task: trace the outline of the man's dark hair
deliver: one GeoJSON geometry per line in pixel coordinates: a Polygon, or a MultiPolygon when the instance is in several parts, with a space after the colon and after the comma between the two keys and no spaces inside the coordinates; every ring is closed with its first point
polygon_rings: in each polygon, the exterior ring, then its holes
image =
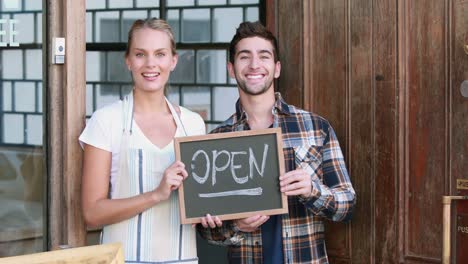
{"type": "Polygon", "coordinates": [[[239,41],[245,38],[255,37],[259,37],[265,39],[271,43],[273,47],[274,59],[275,62],[279,61],[279,57],[277,40],[275,36],[264,26],[258,21],[256,22],[242,22],[237,29],[235,34],[230,43],[229,50],[229,62],[234,63],[235,56],[236,52],[236,47],[239,41]]]}

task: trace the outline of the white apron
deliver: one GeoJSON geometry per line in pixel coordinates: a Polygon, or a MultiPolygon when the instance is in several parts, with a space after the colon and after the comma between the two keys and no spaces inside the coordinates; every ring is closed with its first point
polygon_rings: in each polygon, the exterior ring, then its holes
{"type": "MultiPolygon", "coordinates": [[[[196,248],[196,230],[189,225],[180,224],[178,193],[173,191],[169,199],[159,203],[134,217],[115,224],[105,226],[103,230],[102,243],[122,242],[126,263],[177,263],[194,264],[198,263],[196,248]]],[[[115,190],[112,199],[132,197],[155,189],[159,184],[163,176],[165,169],[175,161],[174,148],[172,142],[162,149],[138,149],[132,148],[133,105],[133,92],[123,100],[123,132],[120,151],[119,168],[115,182],[115,190]]],[[[167,104],[177,125],[176,137],[187,135],[179,116],[170,102],[166,99],[167,104]]]]}

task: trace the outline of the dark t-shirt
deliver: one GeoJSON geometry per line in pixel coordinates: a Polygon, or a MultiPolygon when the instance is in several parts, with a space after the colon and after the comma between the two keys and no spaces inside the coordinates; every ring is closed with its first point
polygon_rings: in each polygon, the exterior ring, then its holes
{"type": "Polygon", "coordinates": [[[263,249],[263,263],[274,264],[280,264],[284,263],[283,259],[284,260],[282,244],[282,228],[281,215],[273,215],[261,226],[263,249]]]}

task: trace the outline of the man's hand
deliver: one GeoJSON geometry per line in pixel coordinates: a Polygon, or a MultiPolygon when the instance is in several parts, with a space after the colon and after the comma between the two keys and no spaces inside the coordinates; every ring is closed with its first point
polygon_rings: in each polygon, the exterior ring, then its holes
{"type": "Polygon", "coordinates": [[[234,222],[238,229],[243,232],[251,232],[255,231],[255,230],[269,219],[269,216],[260,215],[256,215],[256,216],[249,217],[247,218],[234,220],[234,222]]]}
{"type": "Polygon", "coordinates": [[[312,190],[312,186],[311,179],[310,175],[306,173],[303,169],[296,169],[296,170],[288,172],[280,176],[280,189],[285,195],[289,196],[300,195],[304,198],[308,198],[311,194],[312,190]]]}

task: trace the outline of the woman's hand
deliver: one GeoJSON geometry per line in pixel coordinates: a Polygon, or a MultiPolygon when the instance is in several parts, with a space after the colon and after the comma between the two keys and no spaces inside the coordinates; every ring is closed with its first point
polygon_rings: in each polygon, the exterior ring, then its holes
{"type": "Polygon", "coordinates": [[[164,171],[162,180],[159,185],[155,190],[158,195],[159,201],[167,200],[169,197],[172,191],[176,190],[180,186],[182,182],[189,175],[185,169],[185,165],[180,161],[176,161],[164,171]]]}
{"type": "Polygon", "coordinates": [[[207,214],[206,216],[201,218],[201,223],[204,228],[212,228],[221,227],[222,225],[222,221],[218,218],[220,217],[214,216],[209,215],[211,214],[207,214]]]}

